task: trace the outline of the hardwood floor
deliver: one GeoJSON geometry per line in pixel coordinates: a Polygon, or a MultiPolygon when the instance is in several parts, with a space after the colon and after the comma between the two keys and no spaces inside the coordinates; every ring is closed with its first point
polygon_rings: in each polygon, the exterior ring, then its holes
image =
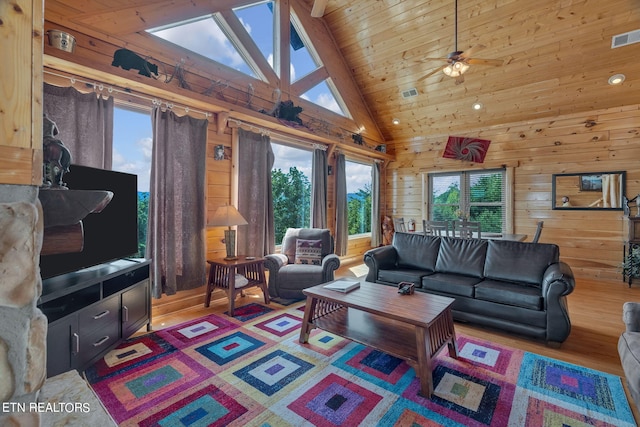
{"type": "MultiPolygon", "coordinates": [[[[627,301],[640,301],[640,283],[629,286],[621,280],[605,280],[577,279],[576,287],[573,293],[569,295],[568,300],[572,329],[569,337],[558,349],[548,347],[542,342],[498,331],[456,322],[455,327],[457,332],[509,346],[624,377],[617,349],[617,345],[620,334],[624,331],[624,324],[622,320],[622,304],[627,301]]],[[[228,309],[226,295],[214,300],[208,309],[200,305],[172,313],[153,317],[153,328],[157,330],[214,312],[221,313],[228,309]]],[[[352,264],[341,267],[337,272],[337,277],[356,277],[367,273],[367,268],[361,264],[352,264]]],[[[258,289],[248,291],[246,296],[237,299],[236,307],[253,302],[263,302],[262,295],[258,289]]],[[[639,412],[632,402],[631,406],[637,421],[640,420],[639,412]]]]}

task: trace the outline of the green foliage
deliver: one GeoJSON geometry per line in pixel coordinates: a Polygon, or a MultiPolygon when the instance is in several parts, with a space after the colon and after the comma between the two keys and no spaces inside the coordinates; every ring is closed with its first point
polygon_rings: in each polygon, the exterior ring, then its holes
{"type": "Polygon", "coordinates": [[[145,257],[148,226],[149,192],[138,192],[138,208],[137,206],[138,213],[138,252],[136,257],[145,257]]]}
{"type": "Polygon", "coordinates": [[[311,184],[308,178],[300,171],[295,167],[291,167],[286,175],[281,169],[272,170],[271,174],[275,230],[275,241],[277,245],[281,243],[287,228],[310,227],[310,208],[311,184]]]}
{"type": "Polygon", "coordinates": [[[348,235],[367,233],[371,231],[371,209],[372,205],[371,196],[371,185],[366,183],[364,188],[359,190],[354,196],[352,196],[348,202],[348,235]]]}
{"type": "Polygon", "coordinates": [[[476,221],[481,223],[481,230],[484,232],[501,232],[502,220],[502,206],[489,206],[485,205],[481,206],[474,205],[474,203],[500,203],[502,200],[502,177],[498,174],[490,174],[481,176],[471,187],[469,197],[471,204],[470,208],[462,206],[462,202],[460,194],[460,189],[457,182],[451,183],[447,190],[433,199],[434,204],[432,208],[432,220],[450,221],[459,219],[459,212],[470,221],[476,221]]]}

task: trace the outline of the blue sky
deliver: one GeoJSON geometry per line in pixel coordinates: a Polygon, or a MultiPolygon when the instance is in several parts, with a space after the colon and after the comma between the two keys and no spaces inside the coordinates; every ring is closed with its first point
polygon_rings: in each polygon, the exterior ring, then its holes
{"type": "MultiPolygon", "coordinates": [[[[113,170],[138,174],[139,191],[148,191],[151,154],[151,120],[149,114],[116,108],[114,115],[114,163],[113,170]]],[[[192,22],[186,27],[175,27],[153,33],[199,53],[204,56],[250,75],[254,74],[212,18],[192,22]]],[[[273,65],[273,15],[265,2],[257,5],[237,10],[236,14],[256,43],[266,59],[273,65]]],[[[295,166],[311,177],[311,151],[289,149],[274,145],[276,161],[275,167],[287,172],[289,168],[295,166]]],[[[317,68],[316,64],[306,48],[295,50],[291,49],[291,80],[296,80],[317,68]]],[[[355,192],[371,181],[371,166],[354,163],[349,163],[348,192],[355,192]]],[[[340,109],[325,82],[308,91],[303,97],[330,110],[341,113],[340,109]]],[[[182,114],[181,110],[176,110],[177,114],[182,114]]]]}

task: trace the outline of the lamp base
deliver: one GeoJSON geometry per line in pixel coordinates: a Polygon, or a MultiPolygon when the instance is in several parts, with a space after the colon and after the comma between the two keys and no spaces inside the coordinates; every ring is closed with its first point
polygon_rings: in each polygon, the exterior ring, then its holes
{"type": "Polygon", "coordinates": [[[225,244],[226,248],[226,256],[223,260],[237,260],[238,258],[235,253],[236,234],[236,230],[228,229],[224,231],[225,244]]]}

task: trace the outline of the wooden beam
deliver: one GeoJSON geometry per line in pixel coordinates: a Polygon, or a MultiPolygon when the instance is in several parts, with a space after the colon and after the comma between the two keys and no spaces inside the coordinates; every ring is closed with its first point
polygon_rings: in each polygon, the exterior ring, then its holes
{"type": "Polygon", "coordinates": [[[328,1],[329,0],[315,0],[312,9],[311,13],[311,17],[317,18],[322,17],[323,17],[328,1]]]}
{"type": "Polygon", "coordinates": [[[245,61],[251,64],[262,80],[269,83],[270,85],[277,86],[278,78],[272,67],[269,64],[264,56],[234,12],[230,11],[223,11],[218,14],[222,19],[220,23],[227,28],[226,34],[229,39],[233,41],[236,48],[245,61]]]}
{"type": "Polygon", "coordinates": [[[301,78],[291,85],[291,93],[297,96],[300,96],[309,90],[325,80],[330,77],[326,67],[323,66],[315,70],[301,78]]]}

